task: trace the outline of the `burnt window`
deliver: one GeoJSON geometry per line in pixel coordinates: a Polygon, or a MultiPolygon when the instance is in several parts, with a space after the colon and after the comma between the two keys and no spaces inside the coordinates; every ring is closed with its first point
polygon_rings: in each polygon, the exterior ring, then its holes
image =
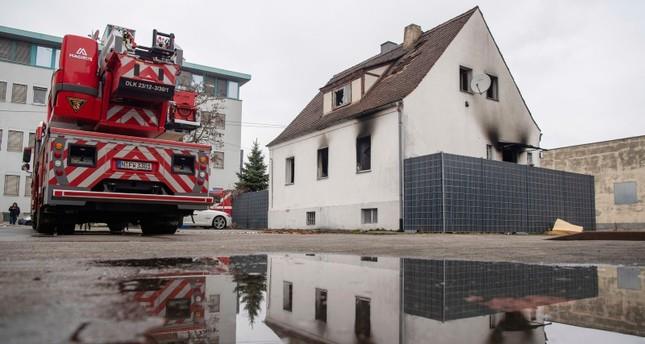
{"type": "Polygon", "coordinates": [[[283,282],[283,310],[285,310],[291,312],[292,310],[293,289],[293,285],[292,282],[284,281],[283,282]]]}
{"type": "Polygon", "coordinates": [[[327,178],[328,176],[328,148],[326,147],[327,148],[322,148],[317,151],[317,175],[318,179],[327,178]]]}
{"type": "Polygon", "coordinates": [[[348,84],[332,91],[332,99],[333,109],[338,108],[346,105],[351,103],[351,86],[352,85],[348,84]]]}
{"type": "Polygon", "coordinates": [[[486,92],[487,98],[493,100],[497,100],[499,99],[498,90],[498,78],[495,76],[488,74],[489,78],[490,76],[491,82],[490,87],[488,88],[486,92]]]}
{"type": "Polygon", "coordinates": [[[306,224],[309,225],[315,225],[315,212],[306,212],[306,224]]]}
{"type": "Polygon", "coordinates": [[[460,90],[464,92],[471,92],[470,88],[470,84],[472,77],[472,69],[466,67],[460,66],[459,70],[459,74],[460,90]]]}
{"type": "Polygon", "coordinates": [[[493,158],[493,149],[492,145],[488,144],[486,146],[486,159],[488,160],[492,160],[493,158]]]}
{"type": "Polygon", "coordinates": [[[530,166],[534,166],[533,155],[533,153],[531,152],[527,152],[527,164],[530,166]]]}
{"type": "Polygon", "coordinates": [[[371,314],[370,299],[362,297],[356,297],[355,310],[355,332],[357,339],[361,342],[366,342],[371,336],[371,314]]]}
{"type": "Polygon", "coordinates": [[[364,224],[373,224],[377,223],[378,219],[377,212],[377,208],[369,208],[367,209],[361,209],[361,223],[364,224]]]}
{"type": "Polygon", "coordinates": [[[366,137],[361,137],[357,139],[356,144],[356,155],[357,171],[367,171],[371,170],[371,136],[364,136],[366,137]]]}
{"type": "Polygon", "coordinates": [[[286,173],[285,174],[285,183],[288,184],[293,184],[295,180],[295,159],[294,157],[290,157],[286,159],[285,168],[286,173]]]}
{"type": "Polygon", "coordinates": [[[513,149],[505,149],[502,154],[502,157],[503,161],[515,163],[517,163],[517,152],[513,149]]]}
{"type": "Polygon", "coordinates": [[[315,293],[315,319],[323,322],[327,322],[327,290],[316,288],[315,293]]]}

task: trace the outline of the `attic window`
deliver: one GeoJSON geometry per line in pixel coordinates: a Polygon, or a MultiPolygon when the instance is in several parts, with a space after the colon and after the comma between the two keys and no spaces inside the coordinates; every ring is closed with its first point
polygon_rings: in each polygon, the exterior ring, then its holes
{"type": "Polygon", "coordinates": [[[351,88],[349,83],[345,85],[332,91],[332,103],[334,109],[344,106],[351,103],[351,88]]]}
{"type": "Polygon", "coordinates": [[[491,84],[489,88],[487,89],[486,94],[488,99],[495,100],[499,100],[498,91],[498,78],[495,76],[488,74],[491,80],[491,84]]]}
{"type": "Polygon", "coordinates": [[[470,84],[472,77],[472,69],[466,67],[460,66],[459,73],[460,90],[463,92],[467,92],[469,93],[471,92],[470,88],[470,84]]]}

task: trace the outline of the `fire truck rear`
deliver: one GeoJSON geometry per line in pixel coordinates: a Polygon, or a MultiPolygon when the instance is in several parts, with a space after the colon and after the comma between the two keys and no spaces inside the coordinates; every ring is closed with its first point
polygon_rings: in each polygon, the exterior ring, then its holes
{"type": "Polygon", "coordinates": [[[174,234],[183,217],[197,210],[205,209],[214,201],[208,194],[208,180],[210,149],[208,145],[181,142],[181,137],[200,126],[193,92],[175,90],[175,82],[180,70],[182,52],[174,45],[174,35],[154,31],[152,47],[136,46],[133,30],[108,25],[99,46],[96,38],[67,35],[63,38],[59,69],[53,74],[46,119],[37,129],[33,153],[29,147],[24,151],[25,170],[30,170],[29,162],[33,163],[32,194],[32,217],[34,229],[42,233],[72,234],[76,224],[91,222],[107,223],[111,231],[121,232],[128,223],[139,223],[144,234],[174,234]]]}

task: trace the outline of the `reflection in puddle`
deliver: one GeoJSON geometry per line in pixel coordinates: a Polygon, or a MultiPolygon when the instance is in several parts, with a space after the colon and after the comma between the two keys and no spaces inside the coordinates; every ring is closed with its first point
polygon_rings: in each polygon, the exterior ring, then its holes
{"type": "Polygon", "coordinates": [[[162,268],[153,274],[122,282],[119,290],[146,310],[147,315],[164,318],[164,325],[149,330],[147,336],[155,342],[228,343],[543,343],[580,342],[580,338],[589,338],[588,342],[642,343],[645,332],[645,269],[638,267],[584,266],[556,266],[499,262],[483,262],[332,255],[292,254],[272,254],[192,259],[174,258],[149,265],[142,261],[123,261],[114,265],[162,268]]]}

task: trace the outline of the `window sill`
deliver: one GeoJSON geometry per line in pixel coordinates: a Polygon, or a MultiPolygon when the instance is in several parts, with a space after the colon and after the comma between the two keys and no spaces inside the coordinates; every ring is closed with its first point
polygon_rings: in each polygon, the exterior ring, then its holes
{"type": "Polygon", "coordinates": [[[296,184],[294,183],[285,183],[285,186],[290,186],[296,184]]]}
{"type": "Polygon", "coordinates": [[[43,103],[31,103],[31,105],[35,106],[39,106],[43,107],[47,104],[43,103]]]}
{"type": "Polygon", "coordinates": [[[317,177],[317,180],[320,180],[318,181],[322,180],[326,180],[330,178],[327,176],[323,177],[317,177]]]}
{"type": "Polygon", "coordinates": [[[499,98],[494,98],[486,97],[487,100],[491,100],[494,101],[499,102],[499,98]]]}
{"type": "Polygon", "coordinates": [[[474,95],[474,92],[472,91],[467,91],[460,89],[461,94],[462,93],[465,93],[470,95],[474,95]]]}
{"type": "Polygon", "coordinates": [[[371,169],[366,169],[368,170],[358,170],[357,169],[356,174],[361,174],[373,172],[372,171],[371,169]]]}

